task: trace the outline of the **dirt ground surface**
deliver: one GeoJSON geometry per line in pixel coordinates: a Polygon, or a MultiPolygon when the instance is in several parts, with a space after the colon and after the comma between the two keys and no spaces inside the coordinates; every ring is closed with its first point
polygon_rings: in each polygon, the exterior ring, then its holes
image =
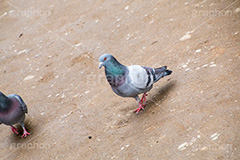
{"type": "Polygon", "coordinates": [[[0,0],[0,90],[6,94],[16,93],[22,97],[28,106],[28,113],[25,121],[27,130],[32,134],[25,139],[21,139],[22,130],[18,124],[20,135],[13,134],[9,126],[0,125],[0,159],[8,160],[23,159],[73,159],[100,160],[111,159],[158,160],[162,159],[183,160],[223,160],[227,159],[236,160],[240,159],[240,46],[240,0],[197,0],[193,1],[187,0],[142,0],[136,1],[118,0],[114,1],[100,0],[84,0],[80,1],[62,0],[42,1],[10,0],[0,0]],[[154,67],[166,65],[173,71],[172,75],[164,78],[155,84],[153,88],[149,93],[145,110],[136,115],[132,111],[139,106],[133,98],[123,98],[114,94],[105,78],[104,69],[98,70],[98,57],[105,52],[113,55],[122,63],[126,65],[136,64],[154,67]]]}

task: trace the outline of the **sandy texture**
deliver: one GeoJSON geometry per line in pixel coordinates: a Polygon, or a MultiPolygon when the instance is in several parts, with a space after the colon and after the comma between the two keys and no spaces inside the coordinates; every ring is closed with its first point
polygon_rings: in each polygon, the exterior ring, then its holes
{"type": "Polygon", "coordinates": [[[240,0],[216,1],[210,0],[196,1],[184,0],[140,1],[115,0],[117,1],[95,0],[70,1],[58,0],[49,1],[1,0],[0,7],[0,89],[5,94],[17,93],[22,96],[28,107],[29,112],[26,119],[26,128],[32,134],[25,139],[21,139],[19,135],[14,135],[9,126],[0,125],[0,159],[8,160],[19,159],[77,159],[111,159],[158,160],[162,159],[183,160],[223,160],[228,159],[235,160],[240,159],[240,52],[240,0]],[[126,65],[137,64],[155,67],[166,65],[173,71],[172,75],[160,80],[149,93],[145,110],[138,115],[131,112],[138,106],[134,99],[119,97],[113,93],[105,78],[103,69],[98,70],[98,57],[105,52],[111,53],[121,62],[126,65]]]}

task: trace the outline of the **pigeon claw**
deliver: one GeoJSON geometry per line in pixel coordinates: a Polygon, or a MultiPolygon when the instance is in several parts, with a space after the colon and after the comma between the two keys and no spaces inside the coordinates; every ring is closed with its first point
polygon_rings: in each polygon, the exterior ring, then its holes
{"type": "Polygon", "coordinates": [[[140,110],[144,110],[143,106],[141,105],[133,112],[136,112],[137,115],[140,111],[140,110]]]}
{"type": "Polygon", "coordinates": [[[15,127],[11,126],[11,131],[12,129],[13,133],[19,134],[17,129],[15,127]]]}
{"type": "Polygon", "coordinates": [[[25,138],[29,135],[31,134],[25,130],[27,129],[24,129],[24,132],[22,136],[21,137],[21,138],[25,138]]]}

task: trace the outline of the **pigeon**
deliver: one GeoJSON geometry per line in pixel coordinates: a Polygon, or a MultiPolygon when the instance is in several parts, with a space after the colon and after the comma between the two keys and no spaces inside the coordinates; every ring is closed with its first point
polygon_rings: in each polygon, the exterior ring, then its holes
{"type": "Polygon", "coordinates": [[[13,94],[7,96],[0,92],[0,124],[2,124],[9,125],[14,133],[19,134],[18,131],[13,125],[17,123],[20,123],[21,127],[22,127],[24,132],[22,136],[20,137],[24,138],[27,137],[30,133],[27,132],[24,125],[25,115],[28,111],[27,106],[19,95],[13,94]]]}
{"type": "Polygon", "coordinates": [[[167,66],[165,66],[158,68],[154,68],[137,65],[125,66],[118,62],[115,57],[109,54],[105,53],[99,57],[99,70],[103,65],[105,68],[105,73],[107,80],[111,87],[114,92],[118,95],[122,97],[133,97],[138,102],[139,106],[135,111],[137,115],[138,114],[140,110],[144,110],[144,107],[146,103],[146,100],[147,92],[151,90],[153,86],[153,84],[159,80],[160,79],[171,74],[172,72],[171,70],[167,70],[167,66]],[[143,94],[141,101],[138,95],[143,93],[143,94]]]}

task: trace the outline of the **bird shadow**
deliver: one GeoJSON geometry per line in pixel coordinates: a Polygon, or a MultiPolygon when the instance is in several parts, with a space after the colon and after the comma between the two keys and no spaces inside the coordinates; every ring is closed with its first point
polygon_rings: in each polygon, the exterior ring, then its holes
{"type": "MultiPolygon", "coordinates": [[[[16,134],[12,133],[11,139],[12,143],[19,143],[24,142],[25,139],[28,139],[28,137],[24,138],[21,138],[22,134],[23,136],[23,130],[20,124],[18,124],[14,126],[17,128],[19,134],[16,134]]],[[[24,123],[26,130],[31,134],[27,136],[31,136],[33,131],[33,128],[30,124],[28,119],[26,119],[24,123]]]]}
{"type": "Polygon", "coordinates": [[[146,111],[150,108],[154,106],[156,106],[156,104],[159,105],[165,101],[170,92],[174,90],[177,84],[177,82],[178,81],[175,80],[171,81],[166,85],[159,89],[156,94],[155,93],[152,97],[151,96],[149,100],[147,100],[145,108],[145,112],[146,111]]]}
{"type": "MultiPolygon", "coordinates": [[[[153,109],[150,110],[150,108],[158,107],[162,108],[161,107],[160,105],[166,100],[168,100],[168,96],[177,86],[177,81],[175,80],[173,80],[168,83],[160,88],[159,90],[155,91],[155,95],[153,92],[153,96],[149,96],[147,99],[146,105],[144,106],[145,110],[144,111],[140,111],[137,115],[136,117],[136,114],[131,114],[131,116],[126,120],[122,120],[116,125],[123,125],[130,122],[131,121],[136,121],[136,119],[138,124],[139,120],[140,119],[144,119],[145,121],[147,116],[148,118],[150,113],[151,114],[154,113],[153,109]],[[150,112],[151,110],[151,113],[150,112]]],[[[127,110],[132,109],[132,107],[128,107],[124,109],[124,111],[127,110]]],[[[135,113],[134,111],[133,113],[135,113]]]]}
{"type": "MultiPolygon", "coordinates": [[[[175,80],[171,81],[167,84],[162,87],[157,91],[155,91],[156,93],[152,96],[150,97],[149,95],[149,98],[147,97],[146,105],[144,106],[145,110],[144,111],[140,111],[139,114],[147,112],[148,109],[154,106],[159,105],[165,101],[163,100],[166,100],[168,95],[169,95],[170,92],[174,90],[177,84],[177,82],[178,81],[175,80]]],[[[125,112],[126,112],[133,108],[134,108],[134,107],[128,106],[130,107],[127,107],[123,109],[120,109],[125,112]]],[[[135,108],[136,107],[135,103],[134,102],[135,108]]],[[[133,112],[135,113],[134,110],[133,112]]]]}

